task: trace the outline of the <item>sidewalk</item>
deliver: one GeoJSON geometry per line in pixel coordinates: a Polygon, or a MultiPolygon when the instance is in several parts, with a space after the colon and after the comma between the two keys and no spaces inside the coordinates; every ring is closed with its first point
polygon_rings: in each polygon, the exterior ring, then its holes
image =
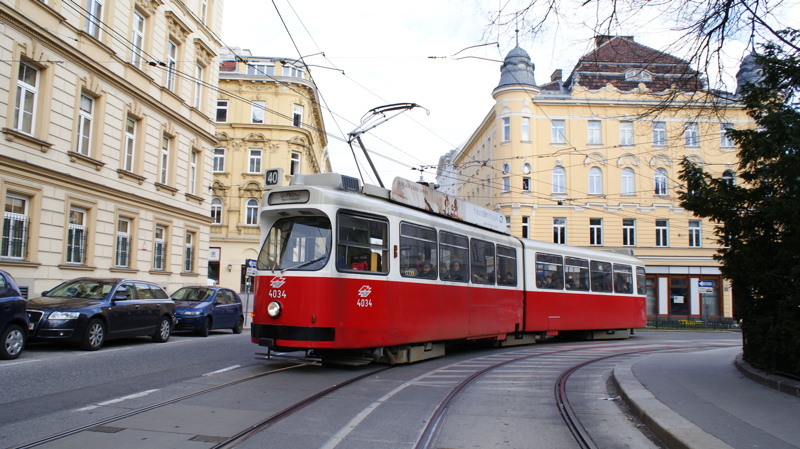
{"type": "Polygon", "coordinates": [[[690,353],[669,353],[646,356],[615,367],[613,379],[627,405],[652,432],[670,449],[795,449],[800,448],[800,382],[769,375],[751,367],[741,360],[741,348],[729,348],[690,353]],[[781,391],[766,386],[779,387],[781,391]]]}

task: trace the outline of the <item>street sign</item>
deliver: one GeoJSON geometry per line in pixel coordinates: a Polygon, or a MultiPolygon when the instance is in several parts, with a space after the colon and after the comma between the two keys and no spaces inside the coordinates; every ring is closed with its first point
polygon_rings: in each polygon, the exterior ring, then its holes
{"type": "Polygon", "coordinates": [[[702,287],[711,288],[713,287],[713,281],[711,280],[699,280],[698,283],[698,287],[702,287]]]}
{"type": "Polygon", "coordinates": [[[282,185],[283,175],[283,168],[276,168],[274,169],[269,169],[265,170],[265,186],[267,190],[268,190],[274,187],[278,187],[282,185]]]}
{"type": "Polygon", "coordinates": [[[246,259],[246,264],[245,262],[246,270],[246,276],[248,276],[252,277],[257,275],[257,261],[253,259],[246,259]]]}
{"type": "Polygon", "coordinates": [[[700,287],[699,286],[698,291],[700,294],[710,294],[714,292],[714,291],[713,287],[700,287]]]}

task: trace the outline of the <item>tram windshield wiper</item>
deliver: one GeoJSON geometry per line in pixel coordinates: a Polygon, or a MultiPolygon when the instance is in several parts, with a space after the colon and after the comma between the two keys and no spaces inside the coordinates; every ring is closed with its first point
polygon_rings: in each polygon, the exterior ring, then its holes
{"type": "Polygon", "coordinates": [[[297,265],[284,268],[281,269],[281,273],[283,273],[287,270],[301,268],[326,259],[327,255],[320,257],[297,265]]]}

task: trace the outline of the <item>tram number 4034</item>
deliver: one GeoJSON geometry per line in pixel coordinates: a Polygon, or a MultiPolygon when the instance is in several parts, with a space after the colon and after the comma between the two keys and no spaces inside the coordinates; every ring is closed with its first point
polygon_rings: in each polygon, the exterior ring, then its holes
{"type": "Polygon", "coordinates": [[[361,298],[356,301],[357,306],[360,307],[372,307],[372,300],[367,298],[361,298]]]}
{"type": "Polygon", "coordinates": [[[269,290],[268,295],[270,298],[277,299],[285,299],[287,296],[285,291],[284,290],[280,290],[272,289],[273,290],[269,290]]]}

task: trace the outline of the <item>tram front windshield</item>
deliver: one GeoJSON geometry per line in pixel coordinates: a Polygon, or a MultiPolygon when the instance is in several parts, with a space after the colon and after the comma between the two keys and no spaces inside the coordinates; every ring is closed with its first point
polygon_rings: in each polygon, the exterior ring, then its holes
{"type": "Polygon", "coordinates": [[[327,263],[331,250],[331,225],[329,219],[325,217],[293,217],[278,220],[271,228],[258,256],[257,266],[258,270],[297,270],[312,271],[321,269],[327,263]]]}

